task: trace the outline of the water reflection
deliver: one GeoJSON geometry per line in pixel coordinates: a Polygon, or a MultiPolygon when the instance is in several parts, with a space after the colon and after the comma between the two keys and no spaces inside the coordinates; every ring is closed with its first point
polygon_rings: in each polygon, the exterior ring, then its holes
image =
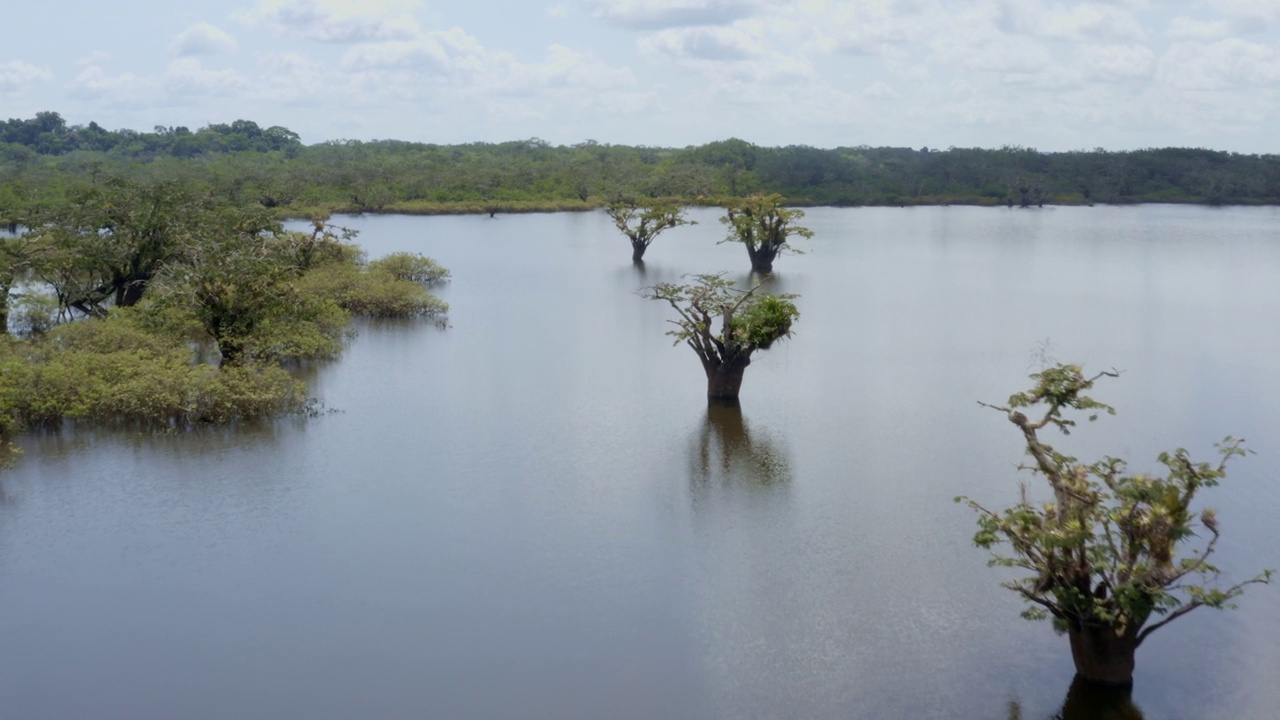
{"type": "Polygon", "coordinates": [[[785,277],[780,275],[776,272],[766,273],[752,271],[739,277],[738,282],[739,286],[745,289],[760,285],[763,291],[776,295],[786,294],[791,292],[792,283],[788,283],[785,277]]]}
{"type": "Polygon", "coordinates": [[[697,431],[692,458],[692,476],[695,486],[705,489],[732,485],[750,488],[763,488],[785,484],[791,480],[790,464],[785,452],[770,437],[753,437],[738,403],[710,402],[707,408],[705,421],[697,431]]]}
{"type": "Polygon", "coordinates": [[[284,418],[243,420],[226,426],[200,425],[162,429],[132,427],[125,425],[102,427],[87,423],[82,426],[67,420],[61,428],[35,431],[26,434],[21,441],[23,452],[38,461],[66,458],[100,444],[115,445],[135,452],[142,451],[177,457],[213,455],[231,450],[242,450],[253,447],[268,448],[277,443],[280,432],[287,428],[300,428],[310,419],[305,415],[292,415],[284,418]]]}
{"type": "MultiPolygon", "coordinates": [[[[1076,676],[1071,683],[1062,707],[1056,714],[1049,716],[1044,720],[1144,720],[1143,711],[1132,701],[1132,688],[1102,685],[1090,682],[1076,676]]],[[[1015,699],[1009,701],[1008,720],[1026,720],[1019,701],[1015,699]]]]}

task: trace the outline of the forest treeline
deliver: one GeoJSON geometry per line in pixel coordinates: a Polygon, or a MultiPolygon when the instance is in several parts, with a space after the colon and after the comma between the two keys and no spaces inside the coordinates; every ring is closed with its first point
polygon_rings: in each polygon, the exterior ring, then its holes
{"type": "Polygon", "coordinates": [[[1059,204],[1166,202],[1218,204],[1280,204],[1280,156],[1239,154],[1202,149],[1168,148],[1113,152],[1101,149],[1044,153],[1028,147],[920,149],[858,146],[823,149],[804,146],[762,147],[735,138],[683,149],[586,143],[558,147],[536,138],[509,142],[442,145],[386,140],[341,140],[304,146],[296,132],[243,120],[199,128],[157,127],[151,132],[70,125],[56,112],[41,112],[33,118],[0,122],[0,221],[19,222],[24,209],[45,203],[103,177],[197,182],[233,203],[252,203],[299,216],[323,212],[487,212],[525,210],[587,209],[622,199],[669,198],[692,204],[715,204],[718,198],[780,192],[794,205],[1059,204]]]}

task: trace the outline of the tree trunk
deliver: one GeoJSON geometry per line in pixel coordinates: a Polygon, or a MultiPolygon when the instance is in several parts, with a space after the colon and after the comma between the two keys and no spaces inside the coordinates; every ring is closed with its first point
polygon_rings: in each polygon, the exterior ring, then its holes
{"type": "Polygon", "coordinates": [[[1117,636],[1113,626],[1101,625],[1086,625],[1079,629],[1072,628],[1068,631],[1074,663],[1078,674],[1086,680],[1107,685],[1123,686],[1132,685],[1137,644],[1134,630],[1117,636]]]}
{"type": "Polygon", "coordinates": [[[1143,713],[1134,703],[1131,696],[1132,690],[1129,686],[1104,685],[1087,680],[1078,675],[1072,681],[1059,716],[1054,716],[1060,720],[1143,720],[1143,713]]]}
{"type": "Polygon", "coordinates": [[[757,250],[748,245],[748,251],[752,266],[752,271],[764,274],[768,274],[772,272],[772,264],[778,253],[778,248],[769,246],[761,246],[757,250]]]}
{"type": "Polygon", "coordinates": [[[647,250],[647,244],[640,242],[632,242],[633,249],[633,253],[632,257],[633,261],[638,262],[642,261],[646,250],[647,250]]]}
{"type": "Polygon", "coordinates": [[[142,298],[152,275],[148,273],[140,273],[128,277],[117,286],[116,307],[130,307],[136,305],[142,298]]]}
{"type": "Polygon", "coordinates": [[[11,288],[11,283],[4,283],[0,288],[0,335],[5,335],[9,334],[8,321],[10,313],[9,302],[9,295],[11,288]]]}
{"type": "Polygon", "coordinates": [[[709,401],[737,401],[745,370],[750,362],[749,358],[744,359],[710,364],[704,362],[708,383],[707,397],[709,401]]]}

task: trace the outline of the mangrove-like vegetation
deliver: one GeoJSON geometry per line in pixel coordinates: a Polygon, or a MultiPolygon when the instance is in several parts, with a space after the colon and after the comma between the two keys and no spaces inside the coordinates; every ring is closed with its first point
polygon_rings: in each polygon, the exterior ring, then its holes
{"type": "Polygon", "coordinates": [[[1198,148],[1154,148],[1116,152],[1100,148],[1051,153],[1014,145],[995,148],[870,147],[857,145],[825,149],[804,146],[762,147],[736,138],[683,148],[612,145],[591,140],[558,147],[536,138],[506,142],[445,145],[387,140],[339,140],[307,145],[290,129],[241,120],[199,128],[157,127],[148,132],[68,124],[57,112],[40,112],[34,118],[0,121],[0,223],[18,223],[23,210],[69,194],[78,183],[110,175],[141,179],[198,179],[231,203],[249,203],[301,217],[323,212],[489,213],[537,210],[583,210],[639,198],[672,200],[678,204],[722,204],[722,198],[779,193],[793,205],[882,205],[969,204],[1031,207],[1044,204],[1141,203],[1280,204],[1280,155],[1230,153],[1198,148]]]}

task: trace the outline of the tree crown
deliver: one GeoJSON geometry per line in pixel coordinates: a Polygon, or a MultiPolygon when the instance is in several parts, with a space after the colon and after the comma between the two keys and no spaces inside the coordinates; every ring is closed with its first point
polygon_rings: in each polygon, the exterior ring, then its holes
{"type": "Polygon", "coordinates": [[[1216,463],[1193,461],[1185,448],[1159,454],[1162,474],[1130,474],[1124,460],[1110,456],[1088,465],[1057,451],[1039,437],[1039,431],[1051,425],[1067,434],[1076,422],[1065,412],[1080,409],[1096,420],[1098,409],[1114,414],[1114,409],[1084,394],[1101,378],[1119,376],[1114,370],[1086,377],[1080,366],[1059,364],[1031,376],[1035,386],[1011,396],[1005,405],[983,405],[1001,412],[1022,432],[1031,462],[1020,467],[1046,479],[1054,499],[1035,504],[1024,482],[1019,503],[1000,511],[990,510],[969,498],[957,497],[979,513],[975,545],[993,552],[990,565],[1028,570],[1031,574],[1003,584],[1032,604],[1023,617],[1040,620],[1051,616],[1058,631],[1104,626],[1139,643],[1155,630],[1198,607],[1226,608],[1249,584],[1269,582],[1271,570],[1229,587],[1217,586],[1219,569],[1208,560],[1216,549],[1219,531],[1214,510],[1192,511],[1191,504],[1200,489],[1215,486],[1225,476],[1226,462],[1246,454],[1242,439],[1227,437],[1217,445],[1220,457],[1216,463]],[[1035,420],[1022,412],[1036,410],[1035,420]],[[1161,619],[1148,625],[1153,615],[1161,619]]]}
{"type": "Polygon", "coordinates": [[[737,288],[721,274],[702,274],[692,276],[692,282],[685,284],[663,283],[641,290],[645,298],[667,301],[680,316],[670,322],[677,326],[667,334],[675,338],[675,344],[686,342],[705,359],[741,356],[747,357],[755,351],[769,348],[774,342],[790,336],[792,324],[798,319],[800,313],[791,301],[797,296],[791,294],[773,295],[758,292],[762,286],[758,283],[746,291],[737,288]],[[715,318],[722,320],[719,333],[712,328],[715,318]]]}
{"type": "Polygon", "coordinates": [[[719,220],[728,227],[728,236],[720,242],[740,242],[752,249],[788,250],[795,253],[801,252],[787,244],[791,236],[811,238],[814,234],[809,228],[793,224],[805,215],[802,210],[783,207],[784,198],[779,194],[775,193],[767,195],[761,194],[737,199],[725,207],[726,214],[719,220]]]}

